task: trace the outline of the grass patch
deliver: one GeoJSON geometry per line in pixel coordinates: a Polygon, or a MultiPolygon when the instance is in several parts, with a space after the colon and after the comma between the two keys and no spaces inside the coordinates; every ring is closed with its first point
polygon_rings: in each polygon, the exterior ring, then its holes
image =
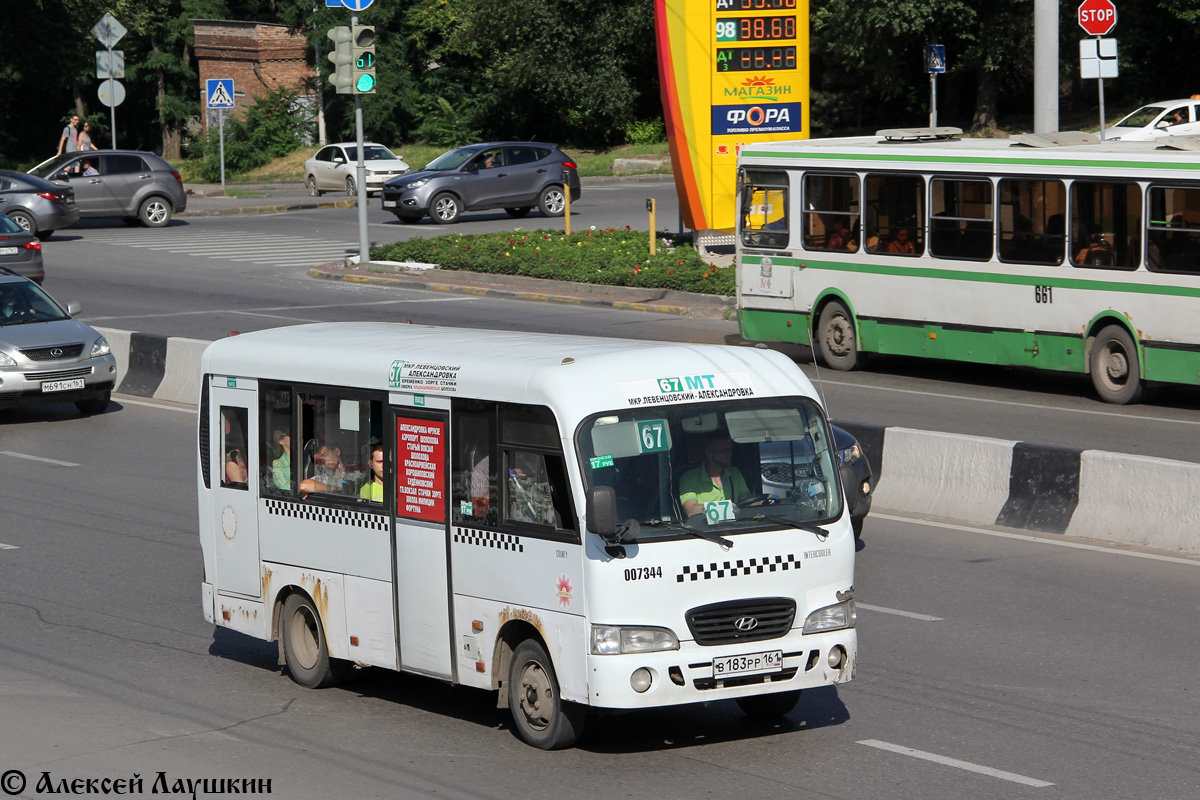
{"type": "Polygon", "coordinates": [[[474,235],[447,235],[433,238],[417,237],[404,241],[372,248],[370,258],[382,261],[410,261],[437,264],[441,269],[519,275],[595,284],[678,290],[698,293],[731,296],[735,293],[735,268],[709,264],[688,244],[673,245],[669,234],[661,234],[655,256],[648,255],[648,232],[628,229],[590,229],[566,236],[562,231],[541,229],[530,231],[517,228],[510,232],[474,235]]]}

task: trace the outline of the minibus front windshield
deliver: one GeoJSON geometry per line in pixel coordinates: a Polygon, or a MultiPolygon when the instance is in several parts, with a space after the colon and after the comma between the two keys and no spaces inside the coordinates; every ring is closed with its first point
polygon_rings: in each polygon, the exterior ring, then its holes
{"type": "Polygon", "coordinates": [[[586,486],[611,486],[616,494],[618,520],[636,519],[640,524],[639,542],[690,535],[718,536],[790,527],[812,531],[841,517],[842,497],[830,428],[819,406],[808,398],[774,398],[702,404],[642,407],[591,416],[579,428],[577,443],[586,486]]]}

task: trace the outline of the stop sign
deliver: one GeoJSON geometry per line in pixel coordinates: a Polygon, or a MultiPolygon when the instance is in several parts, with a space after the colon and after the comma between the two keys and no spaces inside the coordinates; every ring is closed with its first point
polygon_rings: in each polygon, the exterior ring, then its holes
{"type": "Polygon", "coordinates": [[[1083,0],[1078,9],[1078,21],[1080,25],[1089,35],[1102,36],[1110,32],[1117,22],[1117,13],[1115,5],[1109,0],[1083,0]]]}

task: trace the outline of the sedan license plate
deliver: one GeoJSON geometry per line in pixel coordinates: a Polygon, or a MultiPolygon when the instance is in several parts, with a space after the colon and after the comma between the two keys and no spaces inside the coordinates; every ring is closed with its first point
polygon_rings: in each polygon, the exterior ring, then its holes
{"type": "Polygon", "coordinates": [[[389,207],[395,207],[398,203],[394,200],[384,200],[382,205],[386,208],[389,207]]]}
{"type": "Polygon", "coordinates": [[[0,247],[0,256],[6,256],[17,255],[20,250],[16,247],[0,247]]]}
{"type": "Polygon", "coordinates": [[[75,379],[53,381],[46,381],[41,383],[41,391],[44,393],[81,389],[85,388],[85,382],[83,378],[75,379]]]}
{"type": "Polygon", "coordinates": [[[759,674],[783,671],[783,654],[781,650],[770,651],[736,656],[721,657],[713,660],[713,678],[719,678],[740,675],[759,674]]]}

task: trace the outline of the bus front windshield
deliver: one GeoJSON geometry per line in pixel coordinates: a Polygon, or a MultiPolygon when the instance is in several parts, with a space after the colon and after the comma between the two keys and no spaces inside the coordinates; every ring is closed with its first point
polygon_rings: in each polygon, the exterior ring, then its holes
{"type": "Polygon", "coordinates": [[[836,520],[842,514],[842,496],[838,481],[836,457],[829,425],[817,404],[806,398],[776,398],[752,401],[638,408],[589,417],[579,430],[578,445],[587,486],[612,486],[616,495],[618,520],[636,519],[641,525],[639,542],[691,534],[727,534],[791,527],[810,529],[836,520]]]}

